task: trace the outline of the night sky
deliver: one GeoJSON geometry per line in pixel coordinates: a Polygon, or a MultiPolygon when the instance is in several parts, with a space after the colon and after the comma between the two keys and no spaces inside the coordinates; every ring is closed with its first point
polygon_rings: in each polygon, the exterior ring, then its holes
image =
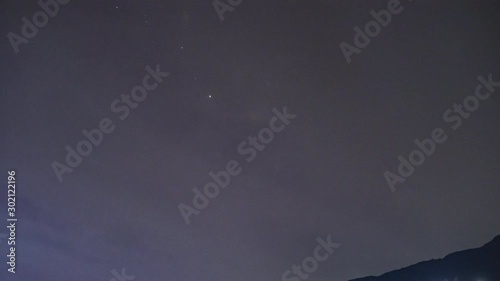
{"type": "Polygon", "coordinates": [[[500,233],[500,127],[500,86],[492,86],[491,96],[459,121],[446,121],[442,114],[475,93],[480,76],[500,83],[500,6],[498,1],[400,1],[401,12],[392,15],[390,23],[347,61],[339,45],[344,42],[354,47],[355,27],[361,28],[374,19],[370,11],[387,10],[389,1],[294,1],[244,1],[220,1],[232,9],[223,13],[222,21],[211,1],[72,0],[60,5],[58,12],[25,43],[19,43],[17,54],[7,34],[22,35],[23,17],[31,21],[41,8],[36,1],[0,1],[1,53],[0,137],[0,257],[1,280],[108,281],[123,268],[138,281],[219,281],[282,280],[282,274],[313,254],[319,237],[341,245],[306,279],[313,281],[341,281],[382,273],[465,249],[482,246],[500,233]],[[413,140],[431,139],[434,128],[442,128],[448,137],[402,182],[397,182],[392,190],[383,174],[387,171],[398,175],[399,155],[407,159],[417,147],[413,140]],[[212,180],[208,173],[223,171],[234,161],[240,170],[205,208],[190,216],[187,225],[179,204],[193,207],[194,188],[201,190],[212,180]],[[16,170],[17,192],[16,274],[7,273],[7,242],[1,235],[7,233],[7,170],[16,170]],[[53,163],[66,164],[67,146],[76,150],[79,142],[87,139],[81,130],[98,129],[103,119],[111,133],[102,133],[102,142],[59,180],[53,163]],[[148,76],[156,86],[138,103],[122,101],[148,76]],[[249,138],[269,133],[270,122],[281,128],[267,144],[251,147],[249,138]],[[276,115],[284,110],[295,117],[283,121],[276,115]],[[243,155],[238,148],[254,150],[243,155]]]}

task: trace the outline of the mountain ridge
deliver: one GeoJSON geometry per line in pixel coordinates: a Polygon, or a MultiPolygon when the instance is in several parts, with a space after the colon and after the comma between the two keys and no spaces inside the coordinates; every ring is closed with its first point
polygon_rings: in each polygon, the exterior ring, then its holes
{"type": "Polygon", "coordinates": [[[496,235],[492,240],[480,247],[463,250],[451,253],[440,259],[433,259],[419,262],[412,265],[388,272],[378,276],[370,276],[359,278],[349,280],[352,281],[432,281],[455,280],[456,277],[458,281],[500,281],[500,235],[496,235]]]}

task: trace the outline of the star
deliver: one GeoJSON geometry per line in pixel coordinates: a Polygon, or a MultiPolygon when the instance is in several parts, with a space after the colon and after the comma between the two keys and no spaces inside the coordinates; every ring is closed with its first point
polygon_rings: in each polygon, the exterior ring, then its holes
{"type": "Polygon", "coordinates": [[[208,98],[211,99],[212,97],[212,95],[208,95],[208,98]]]}

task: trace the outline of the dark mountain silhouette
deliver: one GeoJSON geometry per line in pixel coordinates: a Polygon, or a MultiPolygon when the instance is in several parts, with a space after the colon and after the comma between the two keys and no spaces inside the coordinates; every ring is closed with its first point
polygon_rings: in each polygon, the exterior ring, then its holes
{"type": "Polygon", "coordinates": [[[368,277],[354,279],[350,281],[443,281],[446,279],[450,281],[458,280],[459,281],[500,281],[500,234],[490,242],[479,248],[464,250],[450,254],[441,259],[435,259],[418,263],[401,269],[389,272],[377,277],[372,276],[368,277]]]}

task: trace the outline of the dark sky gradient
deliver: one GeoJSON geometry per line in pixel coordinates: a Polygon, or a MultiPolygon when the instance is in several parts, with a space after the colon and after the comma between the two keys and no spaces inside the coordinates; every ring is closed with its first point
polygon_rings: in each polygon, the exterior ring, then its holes
{"type": "MultiPolygon", "coordinates": [[[[500,88],[454,132],[442,119],[443,112],[474,92],[478,75],[492,74],[495,81],[500,81],[500,26],[498,1],[401,1],[405,9],[348,65],[338,45],[343,41],[352,44],[355,26],[363,27],[371,19],[370,10],[386,9],[387,1],[245,1],[220,21],[210,1],[90,1],[72,0],[15,55],[5,34],[20,31],[23,16],[31,17],[39,8],[35,1],[0,1],[1,67],[0,123],[1,229],[4,234],[7,169],[16,168],[18,175],[18,273],[7,280],[40,280],[109,281],[112,277],[110,270],[124,267],[139,281],[219,281],[280,280],[283,272],[312,254],[317,238],[329,235],[342,246],[307,280],[344,280],[382,273],[428,259],[442,257],[450,252],[483,245],[500,233],[500,157],[500,88]],[[392,194],[382,174],[387,170],[396,171],[398,154],[408,155],[415,147],[413,139],[428,138],[435,127],[444,127],[450,138],[392,194]],[[191,216],[191,225],[186,225],[178,209],[178,203],[191,203],[193,187],[202,188],[209,180],[208,171],[219,171],[233,158],[242,163],[243,171],[197,216],[191,216]],[[96,128],[103,117],[112,118],[117,128],[72,172],[60,184],[50,165],[54,161],[64,162],[66,144],[74,147],[83,137],[80,130],[96,128]],[[147,65],[159,65],[171,75],[121,122],[110,110],[111,102],[141,82],[147,65]],[[284,108],[298,116],[249,164],[237,151],[238,144],[269,124],[273,108],[284,108]]],[[[7,275],[5,262],[6,242],[0,242],[1,279],[7,275]]]]}

